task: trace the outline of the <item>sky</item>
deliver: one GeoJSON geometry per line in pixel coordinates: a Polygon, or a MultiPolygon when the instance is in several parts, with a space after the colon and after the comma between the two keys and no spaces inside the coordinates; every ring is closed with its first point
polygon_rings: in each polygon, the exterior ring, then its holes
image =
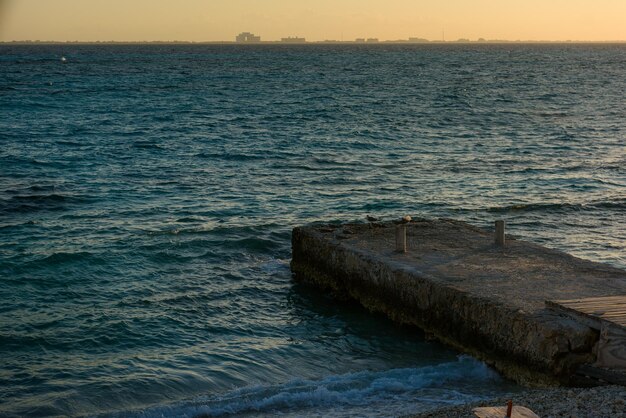
{"type": "Polygon", "coordinates": [[[109,41],[232,41],[239,32],[250,31],[269,41],[289,36],[305,37],[309,41],[332,40],[353,40],[358,37],[375,37],[381,40],[392,40],[418,37],[436,40],[476,39],[531,40],[573,40],[596,41],[626,40],[626,0],[145,0],[0,0],[0,40],[109,41]]]}

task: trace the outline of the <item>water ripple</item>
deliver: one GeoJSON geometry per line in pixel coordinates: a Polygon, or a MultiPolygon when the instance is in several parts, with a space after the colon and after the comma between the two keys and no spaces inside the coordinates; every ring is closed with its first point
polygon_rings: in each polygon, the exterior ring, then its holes
{"type": "Polygon", "coordinates": [[[0,387],[0,416],[28,416],[112,413],[145,415],[201,413],[297,416],[321,408],[326,416],[384,415],[390,409],[407,414],[443,400],[452,403],[499,390],[503,383],[484,378],[485,366],[455,359],[456,353],[354,305],[338,304],[324,293],[292,283],[289,267],[291,227],[310,222],[333,222],[405,215],[460,218],[490,229],[495,218],[507,219],[511,234],[591,259],[626,268],[626,105],[626,47],[620,45],[422,45],[250,47],[197,45],[97,46],[67,45],[0,46],[0,301],[0,387]],[[446,388],[432,384],[441,377],[446,388]]]}

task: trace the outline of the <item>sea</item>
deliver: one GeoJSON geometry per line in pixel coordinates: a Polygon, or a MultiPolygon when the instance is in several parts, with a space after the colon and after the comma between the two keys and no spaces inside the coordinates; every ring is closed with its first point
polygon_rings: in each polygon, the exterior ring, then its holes
{"type": "Polygon", "coordinates": [[[291,228],[308,223],[364,222],[367,215],[388,219],[404,216],[456,218],[490,230],[497,219],[506,219],[509,232],[519,238],[626,269],[626,44],[227,45],[85,45],[69,44],[0,45],[0,416],[209,417],[371,417],[404,416],[434,408],[504,395],[521,389],[484,364],[428,338],[418,329],[396,324],[353,303],[335,301],[330,294],[295,282],[289,267],[291,228]]]}

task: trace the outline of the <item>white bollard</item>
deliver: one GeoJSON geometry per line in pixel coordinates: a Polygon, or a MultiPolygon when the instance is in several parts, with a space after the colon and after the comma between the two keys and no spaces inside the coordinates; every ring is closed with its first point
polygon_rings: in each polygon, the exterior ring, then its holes
{"type": "Polygon", "coordinates": [[[397,252],[406,253],[407,251],[407,229],[406,225],[401,224],[403,225],[397,225],[396,228],[396,250],[397,252]]]}

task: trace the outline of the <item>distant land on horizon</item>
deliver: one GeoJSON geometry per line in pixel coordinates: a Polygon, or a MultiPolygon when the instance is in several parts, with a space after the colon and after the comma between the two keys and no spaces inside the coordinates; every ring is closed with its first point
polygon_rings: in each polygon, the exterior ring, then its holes
{"type": "Polygon", "coordinates": [[[82,43],[230,43],[245,34],[239,42],[286,43],[324,43],[364,43],[354,41],[372,39],[371,43],[406,43],[410,38],[425,39],[421,42],[475,42],[482,38],[492,43],[559,43],[568,41],[579,43],[626,43],[626,0],[553,0],[448,0],[444,1],[428,0],[343,0],[338,2],[311,0],[250,0],[222,1],[189,0],[181,2],[166,0],[0,0],[0,41],[45,41],[52,43],[75,41],[82,43]]]}
{"type": "Polygon", "coordinates": [[[600,41],[578,40],[502,40],[498,39],[492,40],[484,39],[472,40],[468,39],[448,40],[430,40],[426,39],[414,40],[379,40],[376,39],[372,41],[361,41],[351,40],[347,41],[335,40],[287,42],[281,40],[271,41],[245,42],[227,41],[193,41],[171,40],[135,41],[92,40],[88,41],[77,40],[69,41],[41,40],[10,40],[0,41],[0,44],[64,44],[84,44],[88,45],[95,44],[221,44],[244,45],[257,45],[262,44],[266,45],[321,44],[354,44],[358,45],[403,44],[513,44],[619,44],[626,43],[626,40],[604,40],[600,41]]]}

